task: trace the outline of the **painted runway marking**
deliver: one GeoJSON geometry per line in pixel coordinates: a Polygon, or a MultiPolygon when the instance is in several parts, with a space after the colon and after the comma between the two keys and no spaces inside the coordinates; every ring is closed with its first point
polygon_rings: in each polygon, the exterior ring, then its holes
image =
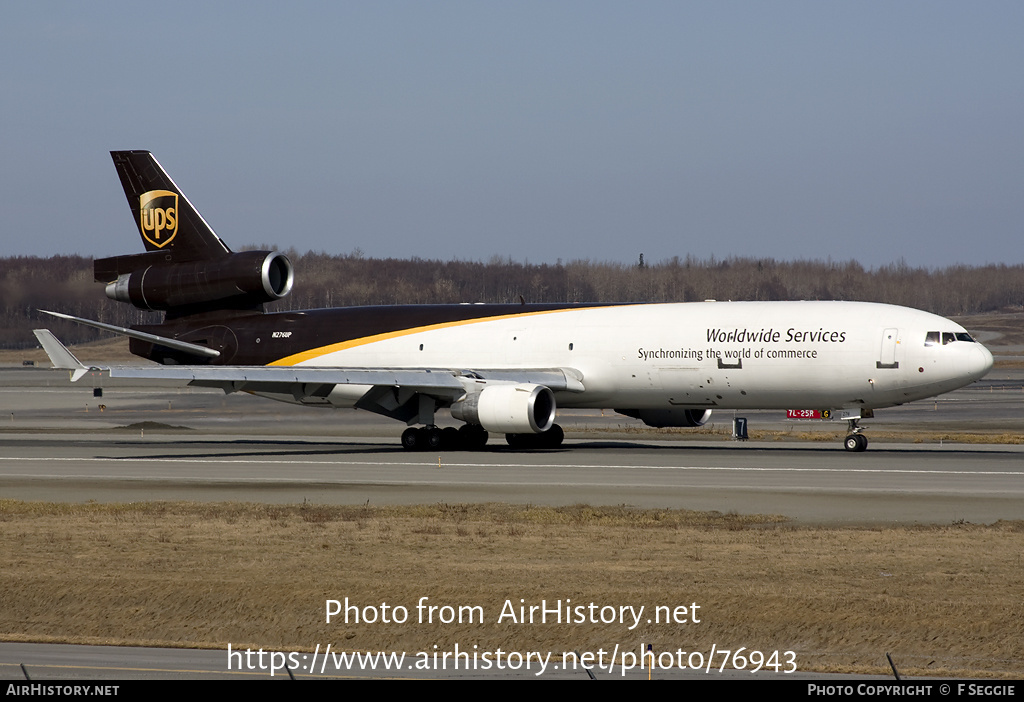
{"type": "MultiPolygon", "coordinates": [[[[559,468],[601,470],[613,469],[628,470],[656,470],[750,472],[892,474],[964,475],[977,476],[981,475],[1022,476],[1024,471],[987,471],[883,468],[830,468],[707,466],[662,466],[618,464],[580,464],[458,463],[446,462],[441,469],[460,468],[555,469],[559,468]]],[[[312,461],[292,458],[284,459],[170,458],[132,457],[104,458],[86,457],[0,457],[0,462],[83,462],[122,463],[134,461],[146,463],[269,465],[282,465],[378,467],[420,467],[437,472],[438,466],[432,462],[345,461],[329,460],[312,461]]]]}

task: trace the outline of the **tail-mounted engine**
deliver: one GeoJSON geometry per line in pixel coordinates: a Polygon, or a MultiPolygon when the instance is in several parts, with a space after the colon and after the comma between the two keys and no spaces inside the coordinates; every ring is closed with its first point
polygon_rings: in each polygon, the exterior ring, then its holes
{"type": "Polygon", "coordinates": [[[112,299],[128,303],[145,310],[195,312],[213,309],[259,309],[263,303],[277,300],[289,294],[295,280],[291,261],[280,252],[248,251],[227,254],[211,259],[175,262],[161,252],[156,252],[97,260],[94,265],[96,282],[107,282],[106,295],[112,299]]]}

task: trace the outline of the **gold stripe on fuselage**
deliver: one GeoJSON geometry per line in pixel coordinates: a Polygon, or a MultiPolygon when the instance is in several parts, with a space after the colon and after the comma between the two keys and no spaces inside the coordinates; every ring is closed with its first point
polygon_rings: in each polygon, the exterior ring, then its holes
{"type": "Polygon", "coordinates": [[[334,352],[345,350],[382,341],[434,330],[458,327],[464,325],[529,317],[564,312],[570,312],[608,307],[608,305],[603,305],[599,307],[569,307],[551,310],[534,311],[486,317],[480,317],[408,328],[359,338],[311,349],[288,356],[267,364],[271,366],[291,366],[315,359],[334,352]]]}

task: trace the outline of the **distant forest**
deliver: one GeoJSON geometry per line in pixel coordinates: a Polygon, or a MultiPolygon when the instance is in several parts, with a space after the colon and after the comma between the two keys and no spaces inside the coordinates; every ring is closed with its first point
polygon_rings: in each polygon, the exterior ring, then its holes
{"type": "MultiPolygon", "coordinates": [[[[521,297],[528,302],[678,302],[708,300],[864,300],[904,305],[950,316],[1024,307],[1024,265],[955,266],[936,270],[909,267],[903,262],[868,270],[856,262],[810,261],[788,262],[754,258],[698,259],[689,256],[652,263],[625,264],[583,261],[531,264],[496,258],[487,262],[378,259],[364,258],[359,251],[346,255],[286,251],[297,272],[292,295],[266,307],[270,311],[339,306],[478,302],[518,303],[521,297]]],[[[102,285],[92,281],[92,259],[76,256],[56,256],[48,258],[14,257],[0,259],[0,289],[2,304],[0,348],[24,348],[36,345],[30,329],[45,325],[69,344],[99,339],[104,333],[41,315],[38,309],[48,309],[119,325],[158,321],[161,317],[106,298],[102,285]]]]}

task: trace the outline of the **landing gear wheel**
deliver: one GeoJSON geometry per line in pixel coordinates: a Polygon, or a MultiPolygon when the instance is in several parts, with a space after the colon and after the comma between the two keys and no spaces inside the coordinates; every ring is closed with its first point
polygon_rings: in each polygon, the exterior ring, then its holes
{"type": "Polygon", "coordinates": [[[411,451],[421,450],[425,442],[423,437],[422,430],[414,427],[409,427],[402,433],[401,440],[402,447],[406,450],[411,451]]]}
{"type": "Polygon", "coordinates": [[[564,432],[560,425],[554,424],[549,430],[540,435],[544,448],[558,448],[562,443],[564,439],[564,432]]]}
{"type": "Polygon", "coordinates": [[[507,433],[505,436],[506,441],[509,446],[514,449],[522,449],[527,447],[525,435],[512,433],[507,433]]]}
{"type": "Polygon", "coordinates": [[[564,439],[564,431],[559,425],[554,424],[546,431],[539,434],[506,434],[506,440],[510,447],[517,450],[526,449],[551,449],[558,448],[564,439]]]}
{"type": "Polygon", "coordinates": [[[406,450],[411,451],[440,450],[448,446],[445,441],[446,437],[442,429],[435,426],[421,427],[420,428],[412,427],[408,428],[402,433],[401,440],[402,447],[406,450]]]}
{"type": "Polygon", "coordinates": [[[461,441],[458,429],[454,427],[447,427],[441,430],[441,446],[442,450],[456,450],[461,448],[461,441]]]}
{"type": "Polygon", "coordinates": [[[480,450],[484,448],[489,438],[488,432],[478,425],[472,425],[466,424],[458,428],[459,441],[459,445],[466,450],[480,450]]]}
{"type": "Polygon", "coordinates": [[[861,452],[865,451],[868,445],[868,438],[862,434],[859,433],[855,434],[851,434],[846,437],[844,443],[844,447],[847,451],[854,452],[861,452]]]}
{"type": "Polygon", "coordinates": [[[848,419],[848,429],[849,433],[844,440],[844,449],[851,452],[861,452],[865,451],[868,445],[868,438],[862,433],[862,429],[859,426],[859,417],[848,419]]]}

